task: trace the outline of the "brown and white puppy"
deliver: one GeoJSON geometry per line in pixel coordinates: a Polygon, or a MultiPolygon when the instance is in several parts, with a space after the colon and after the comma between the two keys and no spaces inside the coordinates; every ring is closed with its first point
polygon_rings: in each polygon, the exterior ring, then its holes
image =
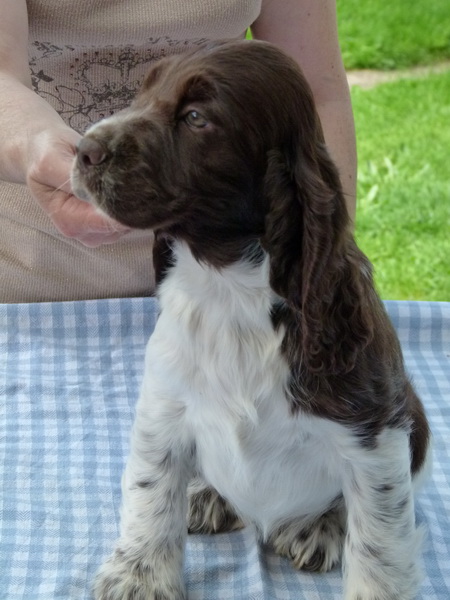
{"type": "Polygon", "coordinates": [[[94,588],[97,600],[181,600],[186,597],[182,577],[183,552],[187,530],[188,484],[194,475],[201,477],[191,500],[191,527],[196,530],[219,530],[249,522],[298,568],[326,571],[343,558],[344,600],[412,600],[420,582],[417,556],[420,536],[415,526],[413,490],[427,468],[430,436],[424,410],[406,374],[399,343],[373,285],[370,263],[354,243],[337,170],[329,157],[308,85],[294,62],[268,43],[244,41],[209,45],[193,53],[162,60],[151,69],[131,107],[91,128],[81,142],[73,174],[74,191],[126,226],[155,230],[161,313],[147,349],[144,378],[132,438],[131,451],[124,477],[121,535],[114,553],[101,569],[94,588]]]}

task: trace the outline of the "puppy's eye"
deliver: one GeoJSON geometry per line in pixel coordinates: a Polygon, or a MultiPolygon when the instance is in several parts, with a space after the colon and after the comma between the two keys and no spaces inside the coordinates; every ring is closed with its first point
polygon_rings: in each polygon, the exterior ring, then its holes
{"type": "Polygon", "coordinates": [[[206,118],[197,111],[195,110],[190,110],[184,117],[185,122],[191,127],[199,128],[203,128],[207,126],[208,122],[206,118]]]}

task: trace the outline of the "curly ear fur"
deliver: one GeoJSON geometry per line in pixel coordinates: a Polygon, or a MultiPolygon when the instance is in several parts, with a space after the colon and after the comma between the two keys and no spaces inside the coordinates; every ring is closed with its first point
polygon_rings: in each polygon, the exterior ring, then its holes
{"type": "Polygon", "coordinates": [[[353,369],[357,356],[371,341],[374,327],[370,310],[365,310],[373,294],[371,265],[355,244],[349,225],[349,219],[337,171],[325,148],[319,122],[317,117],[300,123],[301,134],[283,150],[277,149],[269,153],[265,182],[265,195],[270,207],[267,217],[264,245],[270,256],[270,283],[275,292],[285,300],[296,325],[287,335],[287,350],[292,361],[300,361],[312,372],[327,374],[346,373],[353,369]],[[293,336],[295,329],[300,333],[293,336]]]}

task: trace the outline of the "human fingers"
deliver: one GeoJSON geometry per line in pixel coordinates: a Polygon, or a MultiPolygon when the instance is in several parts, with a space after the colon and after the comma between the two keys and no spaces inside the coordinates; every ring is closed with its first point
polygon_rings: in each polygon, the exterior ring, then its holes
{"type": "Polygon", "coordinates": [[[115,242],[128,232],[129,228],[119,224],[97,210],[91,205],[76,197],[71,190],[70,174],[75,154],[76,144],[80,138],[79,134],[67,128],[56,131],[45,131],[33,141],[30,165],[27,181],[30,190],[33,196],[42,208],[48,215],[58,230],[67,237],[76,239],[85,245],[94,247],[115,242]]]}
{"type": "Polygon", "coordinates": [[[56,189],[46,184],[35,182],[32,188],[32,192],[38,200],[39,204],[43,207],[56,228],[66,237],[75,239],[89,247],[95,247],[105,244],[111,244],[123,237],[131,229],[98,212],[96,208],[72,194],[70,188],[62,189],[56,189]]]}

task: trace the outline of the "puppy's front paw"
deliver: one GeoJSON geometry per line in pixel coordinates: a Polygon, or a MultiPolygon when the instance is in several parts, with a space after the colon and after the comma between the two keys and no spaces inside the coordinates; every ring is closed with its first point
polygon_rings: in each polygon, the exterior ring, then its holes
{"type": "Polygon", "coordinates": [[[93,591],[95,600],[186,600],[183,584],[177,575],[170,572],[168,568],[161,564],[156,568],[135,560],[128,559],[118,549],[113,556],[102,566],[96,578],[93,591]]]}
{"type": "Polygon", "coordinates": [[[414,600],[417,596],[420,578],[420,570],[416,569],[412,566],[410,571],[402,573],[398,571],[389,564],[381,565],[369,565],[365,568],[353,573],[349,576],[345,576],[344,595],[344,600],[414,600]],[[364,577],[364,570],[367,574],[364,577]]]}
{"type": "Polygon", "coordinates": [[[373,536],[372,541],[358,540],[355,534],[346,536],[345,559],[343,564],[344,586],[344,600],[414,600],[417,596],[423,576],[417,557],[425,534],[423,527],[413,530],[412,535],[405,535],[403,539],[389,540],[387,534],[382,541],[377,543],[373,536]]]}

